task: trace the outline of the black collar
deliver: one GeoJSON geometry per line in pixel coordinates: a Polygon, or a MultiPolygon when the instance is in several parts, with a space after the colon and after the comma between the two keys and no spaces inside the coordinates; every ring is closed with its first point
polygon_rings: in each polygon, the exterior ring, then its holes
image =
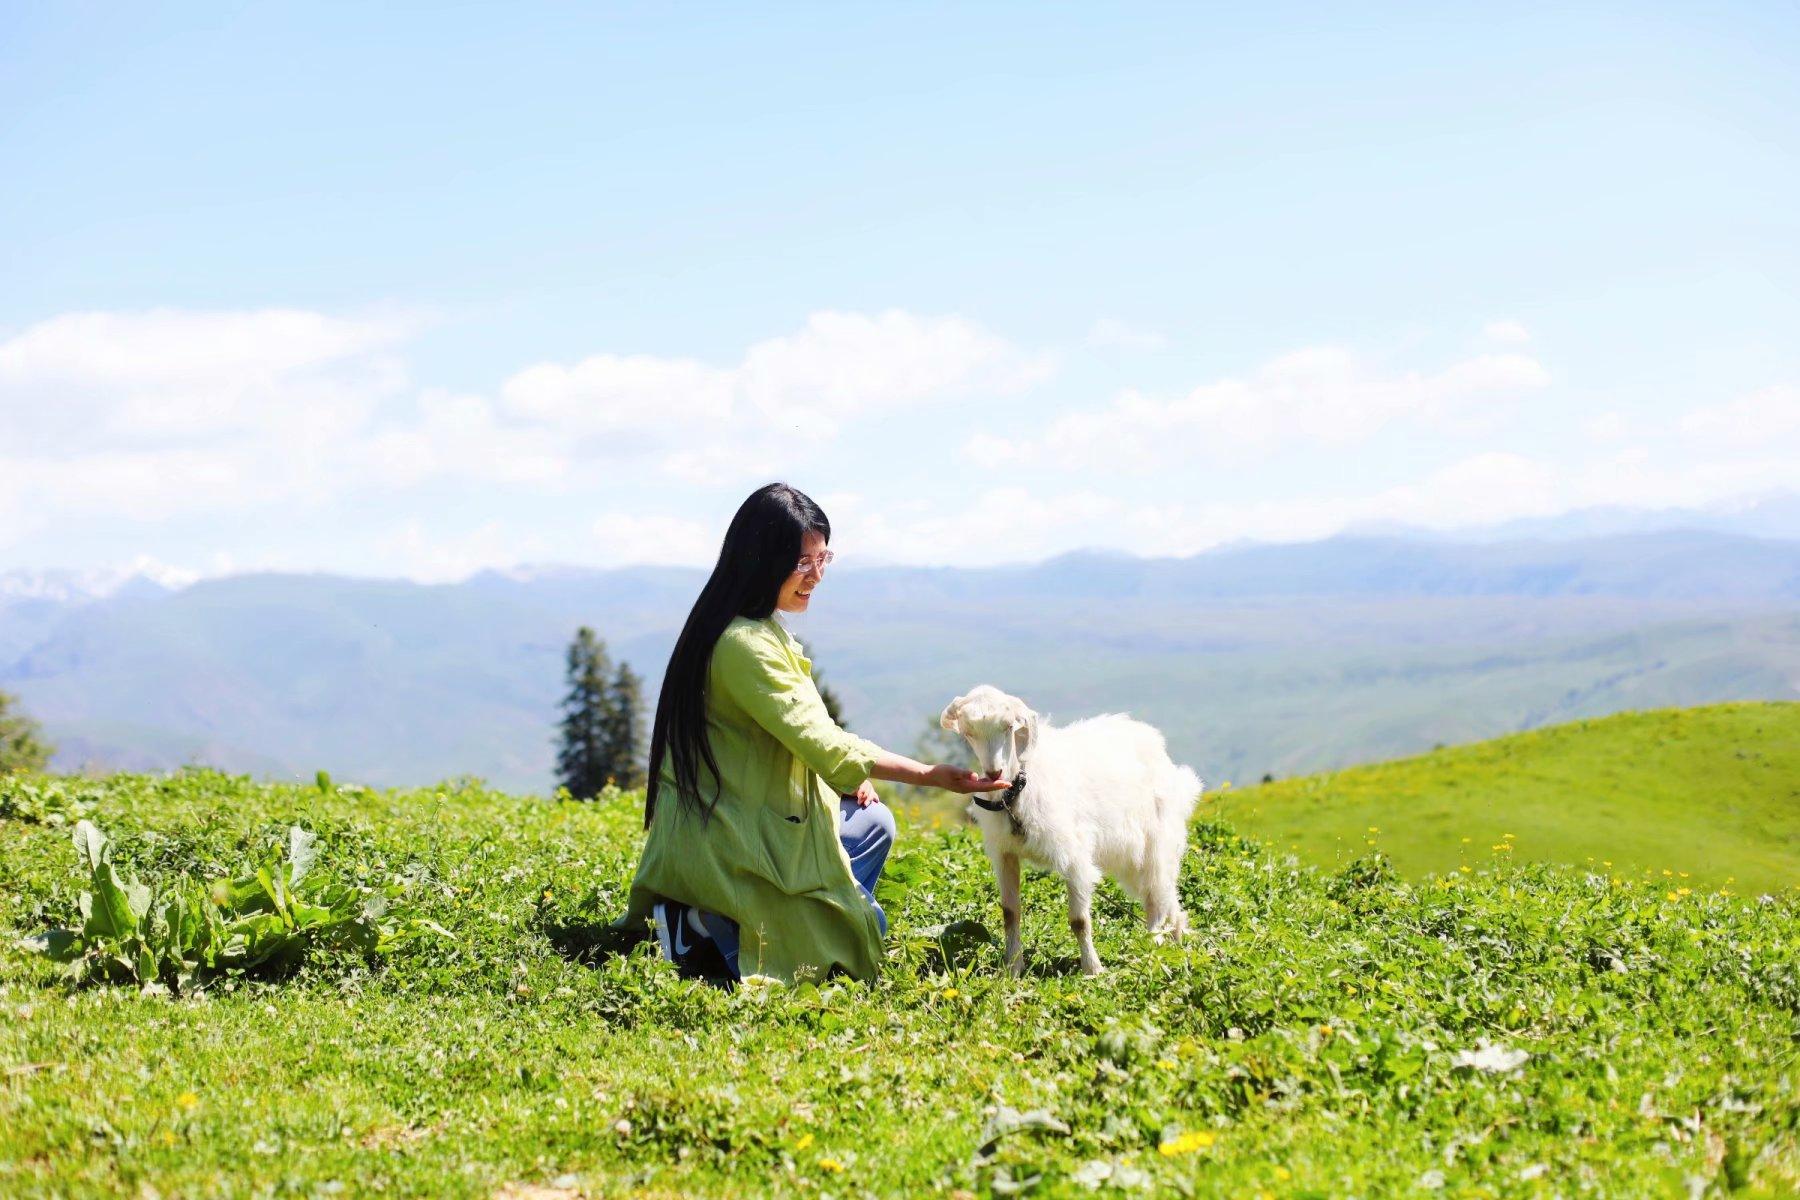
{"type": "Polygon", "coordinates": [[[971,794],[972,801],[978,806],[988,811],[1007,813],[1014,836],[1022,836],[1023,832],[1021,823],[1014,808],[1026,782],[1026,773],[1021,768],[998,801],[978,793],[971,794]]]}

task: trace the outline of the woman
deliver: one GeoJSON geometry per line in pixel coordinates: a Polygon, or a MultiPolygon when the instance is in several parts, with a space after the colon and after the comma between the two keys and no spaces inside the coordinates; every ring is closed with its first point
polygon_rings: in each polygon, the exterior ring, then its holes
{"type": "Polygon", "coordinates": [[[648,836],[630,893],[627,922],[637,926],[654,916],[665,953],[690,973],[820,980],[836,969],[865,980],[877,975],[886,920],[873,895],[893,837],[893,816],[878,801],[871,778],[937,787],[965,794],[1002,788],[1006,783],[947,764],[925,765],[846,732],[831,720],[811,678],[810,662],[775,613],[805,613],[831,559],[829,520],[811,499],[788,485],[763,486],[742,504],[729,525],[717,563],[682,628],[667,668],[652,728],[645,820],[648,836]]]}

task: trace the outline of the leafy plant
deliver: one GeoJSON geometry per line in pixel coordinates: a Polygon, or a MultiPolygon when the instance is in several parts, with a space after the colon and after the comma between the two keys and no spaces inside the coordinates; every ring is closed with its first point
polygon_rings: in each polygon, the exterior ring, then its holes
{"type": "Polygon", "coordinates": [[[132,983],[190,993],[211,977],[230,971],[279,975],[293,970],[313,950],[349,950],[372,956],[425,932],[449,936],[439,925],[405,916],[397,905],[409,886],[402,880],[382,889],[328,882],[314,870],[318,860],[317,836],[298,826],[289,828],[285,856],[275,847],[248,873],[204,886],[189,877],[177,878],[156,889],[133,876],[122,878],[112,860],[110,842],[94,824],[82,819],[74,829],[74,844],[90,887],[79,896],[80,926],[54,929],[27,940],[28,947],[63,965],[63,976],[72,983],[132,983]]]}
{"type": "Polygon", "coordinates": [[[38,824],[59,825],[86,815],[91,811],[100,789],[81,780],[50,778],[0,770],[0,818],[38,824]]]}

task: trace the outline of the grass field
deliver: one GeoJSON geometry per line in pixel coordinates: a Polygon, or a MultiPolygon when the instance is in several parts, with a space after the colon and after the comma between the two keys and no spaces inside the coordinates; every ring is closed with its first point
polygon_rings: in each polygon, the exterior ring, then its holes
{"type": "MultiPolygon", "coordinates": [[[[584,806],[455,787],[400,792],[270,785],[196,772],[95,781],[0,781],[0,1195],[570,1197],[580,1195],[871,1195],[1528,1196],[1791,1195],[1800,1184],[1800,892],[1773,895],[1476,855],[1470,871],[1404,880],[1376,856],[1322,871],[1209,823],[1197,824],[1182,887],[1195,932],[1181,945],[1153,946],[1110,883],[1095,902],[1104,977],[1077,975],[1058,882],[1030,875],[1025,893],[1028,975],[1011,981],[971,922],[998,924],[988,868],[970,831],[909,826],[882,887],[894,925],[881,981],[719,991],[678,979],[643,946],[619,953],[600,932],[621,905],[639,834],[637,797],[584,806]],[[237,874],[302,824],[318,836],[316,872],[340,885],[395,888],[394,913],[443,927],[371,957],[348,947],[310,953],[296,974],[189,981],[186,997],[115,984],[71,988],[17,939],[73,921],[83,887],[70,826],[81,815],[108,832],[117,869],[158,887],[237,874]]],[[[1684,728],[1738,729],[1742,711],[1687,716],[1684,728]]]]}
{"type": "Polygon", "coordinates": [[[1212,794],[1211,815],[1250,835],[1329,869],[1379,848],[1408,876],[1481,867],[1503,854],[1518,862],[1561,862],[1608,873],[1749,891],[1800,886],[1800,703],[1736,703],[1699,708],[1627,713],[1539,730],[1395,761],[1212,794]]]}

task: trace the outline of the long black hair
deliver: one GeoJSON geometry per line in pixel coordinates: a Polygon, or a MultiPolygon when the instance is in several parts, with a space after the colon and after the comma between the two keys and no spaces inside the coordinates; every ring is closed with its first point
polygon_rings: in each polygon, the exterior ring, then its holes
{"type": "Polygon", "coordinates": [[[644,822],[648,829],[659,797],[661,768],[666,755],[671,762],[678,801],[703,819],[709,818],[718,801],[719,769],[705,730],[705,690],[713,647],[731,620],[739,616],[762,618],[774,613],[781,589],[801,555],[805,533],[817,532],[829,543],[831,526],[824,512],[807,495],[784,483],[770,483],[750,495],[737,510],[725,534],[716,565],[686,619],[667,666],[652,726],[644,822]],[[715,783],[711,802],[701,796],[700,766],[704,764],[715,783]]]}

